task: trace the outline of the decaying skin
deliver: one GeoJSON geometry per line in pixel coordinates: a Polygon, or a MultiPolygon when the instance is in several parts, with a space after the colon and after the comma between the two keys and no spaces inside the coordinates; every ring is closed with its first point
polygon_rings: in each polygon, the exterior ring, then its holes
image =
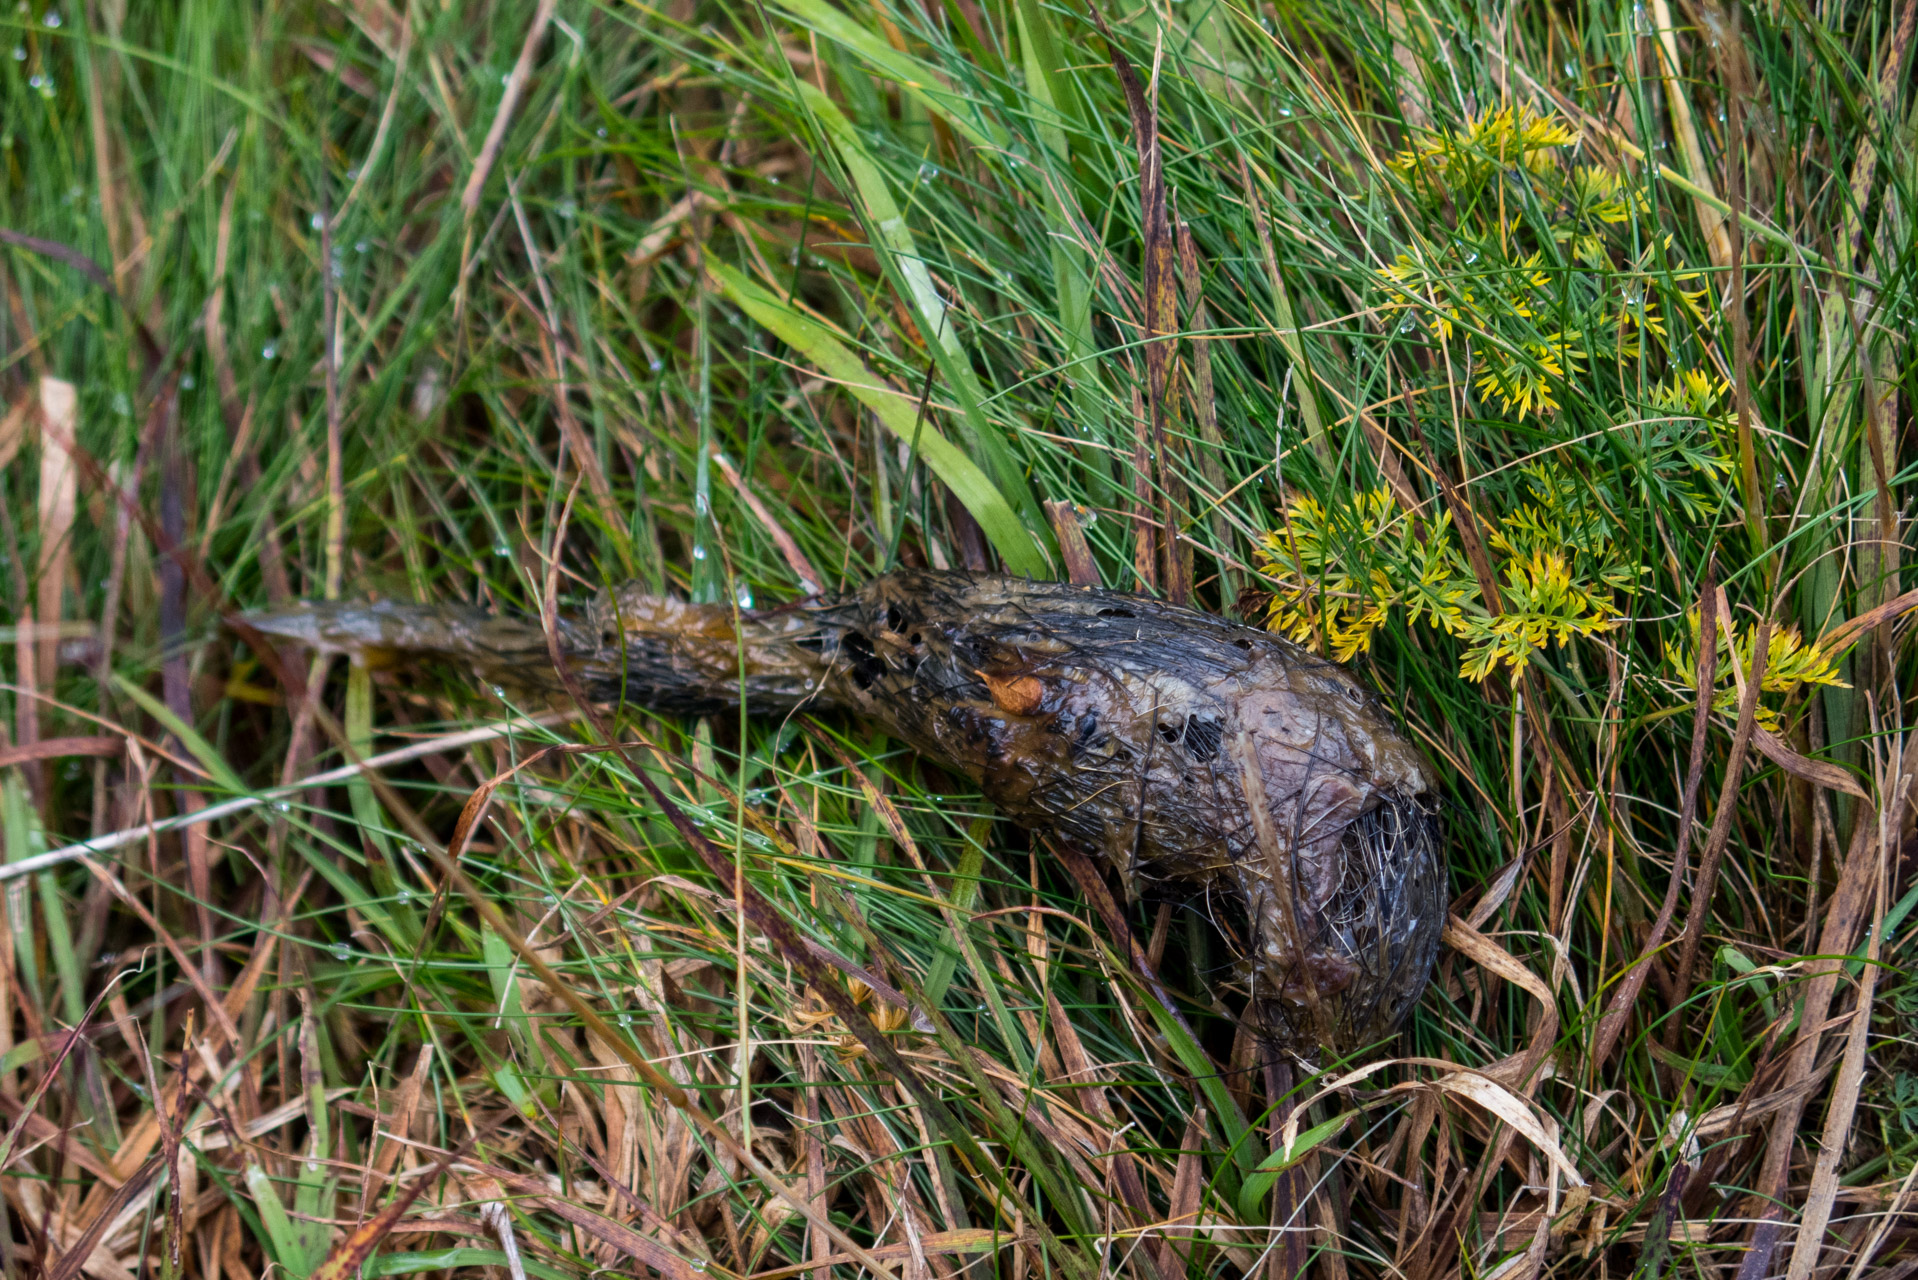
{"type": "MultiPolygon", "coordinates": [[[[730,606],[692,606],[622,587],[560,624],[559,645],[590,697],[692,715],[748,704],[754,711],[841,710],[871,722],[973,780],[1010,818],[1104,856],[1130,878],[1236,905],[1245,918],[1240,964],[1251,1020],[1278,1045],[1300,1052],[1354,1050],[1392,1033],[1425,988],[1447,906],[1444,873],[1429,805],[1430,770],[1387,713],[1346,671],[1270,634],[1197,612],[1111,591],[974,574],[900,570],[845,595],[743,616],[737,635],[730,606]]],[[[251,620],[261,630],[364,656],[436,653],[464,659],[487,681],[536,693],[561,692],[539,624],[471,609],[379,604],[311,608],[251,620]]]]}

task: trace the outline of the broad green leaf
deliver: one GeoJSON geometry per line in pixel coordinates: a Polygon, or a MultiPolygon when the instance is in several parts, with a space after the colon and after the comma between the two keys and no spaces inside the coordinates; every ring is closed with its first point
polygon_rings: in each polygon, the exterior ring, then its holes
{"type": "Polygon", "coordinates": [[[115,672],[112,679],[117,687],[176,737],[218,786],[227,791],[243,794],[250,790],[239,776],[215,749],[193,727],[182,720],[162,702],[147,691],[115,672]]]}
{"type": "MultiPolygon", "coordinates": [[[[1042,180],[1031,183],[1036,200],[1045,211],[1060,334],[1069,366],[1067,376],[1081,428],[1103,438],[1109,397],[1102,383],[1093,335],[1093,260],[1083,242],[1085,221],[1074,193],[1069,140],[1062,122],[1073,119],[1068,95],[1073,91],[1059,70],[1063,61],[1049,15],[1038,0],[1019,0],[1014,15],[1019,35],[1026,86],[1034,105],[1033,122],[1043,154],[1034,160],[1043,170],[1042,180]]],[[[1102,487],[1110,482],[1102,460],[1093,470],[1102,487]]]]}
{"type": "MultiPolygon", "coordinates": [[[[6,861],[19,861],[45,851],[44,836],[19,769],[0,770],[0,819],[4,826],[6,861]]],[[[44,997],[41,985],[40,955],[28,894],[17,891],[4,892],[4,906],[14,941],[16,965],[22,987],[38,1006],[44,997]]]]}
{"type": "Polygon", "coordinates": [[[36,1037],[17,1044],[0,1057],[0,1073],[10,1072],[39,1061],[45,1054],[40,1040],[36,1037]]]}
{"type": "Polygon", "coordinates": [[[286,1212],[273,1180],[256,1160],[249,1160],[244,1171],[244,1179],[261,1223],[268,1237],[265,1242],[274,1259],[295,1276],[307,1275],[311,1268],[306,1266],[305,1237],[286,1212]]]}
{"type": "MultiPolygon", "coordinates": [[[[775,0],[776,4],[808,28],[855,53],[881,75],[896,82],[905,93],[947,121],[953,129],[974,146],[994,151],[1007,147],[1009,140],[1003,128],[981,115],[969,98],[949,88],[940,73],[922,60],[892,47],[880,33],[864,26],[823,0],[775,0]]],[[[813,88],[801,81],[803,89],[813,88]]]]}
{"type": "MultiPolygon", "coordinates": [[[[346,696],[344,725],[348,741],[361,759],[373,753],[371,671],[362,662],[356,661],[349,666],[346,696]]],[[[369,783],[362,773],[349,780],[347,787],[355,818],[364,833],[385,855],[388,851],[385,830],[386,822],[369,783]]]]}
{"type": "Polygon", "coordinates": [[[918,423],[914,399],[871,370],[824,325],[796,311],[735,270],[709,259],[707,264],[714,283],[752,319],[802,355],[867,406],[889,430],[907,443],[917,438],[919,456],[975,518],[1011,572],[1031,577],[1047,577],[1051,570],[1043,550],[987,475],[930,423],[918,423]]]}
{"type": "MultiPolygon", "coordinates": [[[[382,1255],[367,1261],[361,1273],[369,1278],[443,1271],[451,1272],[487,1268],[497,1273],[506,1270],[509,1260],[502,1250],[472,1247],[455,1247],[429,1252],[399,1252],[382,1255]]],[[[520,1263],[527,1275],[540,1277],[544,1280],[576,1280],[578,1272],[561,1269],[522,1255],[520,1263]]]]}
{"type": "Polygon", "coordinates": [[[859,196],[874,246],[909,302],[921,331],[926,335],[935,361],[961,407],[961,422],[975,450],[984,457],[986,471],[1030,529],[1046,528],[1020,467],[984,408],[987,399],[946,302],[941,296],[881,167],[871,158],[854,126],[829,96],[802,80],[798,85],[802,99],[824,130],[859,196]]]}
{"type": "Polygon", "coordinates": [[[1263,1202],[1280,1175],[1344,1127],[1353,1113],[1347,1112],[1314,1126],[1299,1134],[1295,1140],[1272,1153],[1259,1163],[1254,1173],[1246,1179],[1239,1197],[1239,1206],[1242,1218],[1247,1221],[1262,1219],[1263,1202]]]}

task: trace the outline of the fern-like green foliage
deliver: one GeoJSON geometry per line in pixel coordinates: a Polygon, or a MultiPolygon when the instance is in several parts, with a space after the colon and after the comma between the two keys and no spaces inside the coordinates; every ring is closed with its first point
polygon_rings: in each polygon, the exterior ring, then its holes
{"type": "Polygon", "coordinates": [[[1288,502],[1283,527],[1268,534],[1258,552],[1261,568],[1277,587],[1268,610],[1268,627],[1343,662],[1365,652],[1395,606],[1404,608],[1408,623],[1426,623],[1467,642],[1460,675],[1481,681],[1501,666],[1519,669],[1538,649],[1612,628],[1621,615],[1615,598],[1631,591],[1642,571],[1621,558],[1609,518],[1569,475],[1548,464],[1529,464],[1524,470],[1531,500],[1516,507],[1488,536],[1488,544],[1503,557],[1500,613],[1486,608],[1478,582],[1458,547],[1449,514],[1416,519],[1401,510],[1387,488],[1360,494],[1330,508],[1301,494],[1288,502]]]}
{"type": "MultiPolygon", "coordinates": [[[[1842,654],[1830,651],[1816,642],[1806,642],[1796,628],[1774,628],[1767,643],[1765,669],[1760,684],[1761,694],[1788,695],[1808,686],[1850,687],[1839,675],[1838,663],[1842,654]]],[[[1717,666],[1712,708],[1722,715],[1737,716],[1740,707],[1739,675],[1750,671],[1757,642],[1757,625],[1751,624],[1737,630],[1735,643],[1723,625],[1717,629],[1717,666]]],[[[1687,641],[1665,645],[1665,656],[1672,675],[1670,683],[1675,696],[1689,696],[1695,684],[1701,617],[1695,608],[1687,614],[1687,641]]],[[[1783,730],[1779,711],[1760,699],[1756,711],[1756,723],[1774,733],[1783,730]]]]}
{"type": "Polygon", "coordinates": [[[1479,413],[1549,437],[1569,394],[1604,412],[1612,445],[1631,454],[1638,512],[1618,511],[1619,489],[1594,487],[1571,462],[1573,438],[1497,475],[1467,481],[1493,581],[1482,584],[1461,552],[1449,513],[1404,511],[1388,487],[1328,501],[1295,494],[1258,552],[1259,565],[1274,589],[1267,625],[1341,661],[1366,652],[1395,609],[1464,643],[1459,674],[1479,682],[1502,667],[1517,670],[1543,650],[1612,630],[1650,568],[1624,548],[1648,546],[1642,529],[1628,534],[1625,516],[1708,521],[1722,505],[1733,431],[1723,378],[1686,365],[1672,350],[1670,316],[1712,329],[1697,271],[1673,257],[1671,236],[1642,234],[1651,203],[1636,177],[1569,158],[1579,135],[1568,121],[1520,106],[1503,107],[1419,138],[1386,165],[1429,215],[1409,248],[1375,271],[1377,314],[1408,341],[1431,343],[1478,396],[1479,413]],[[1454,234],[1434,240],[1428,229],[1449,223],[1454,234]]]}

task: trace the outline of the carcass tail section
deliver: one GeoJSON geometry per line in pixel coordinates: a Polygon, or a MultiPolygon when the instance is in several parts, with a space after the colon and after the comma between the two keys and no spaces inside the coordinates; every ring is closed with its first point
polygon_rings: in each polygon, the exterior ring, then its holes
{"type": "Polygon", "coordinates": [[[604,703],[638,705],[669,713],[703,715],[739,707],[742,700],[755,712],[776,713],[818,703],[828,654],[836,648],[833,629],[824,625],[813,606],[754,615],[723,604],[694,605],[629,589],[599,600],[586,621],[596,640],[590,651],[571,655],[570,663],[591,698],[604,703]]]}
{"type": "MultiPolygon", "coordinates": [[[[387,667],[422,658],[443,658],[472,669],[487,683],[509,685],[518,693],[558,692],[562,688],[552,669],[545,635],[537,621],[465,605],[332,601],[303,603],[287,610],[250,614],[244,620],[258,631],[377,667],[387,667]]],[[[560,636],[563,647],[580,644],[579,628],[570,620],[562,624],[560,636]]]]}
{"type": "MultiPolygon", "coordinates": [[[[755,711],[792,710],[817,694],[824,666],[820,654],[833,648],[808,613],[737,616],[731,606],[690,604],[628,591],[600,599],[584,611],[570,611],[557,619],[557,644],[580,691],[593,702],[641,706],[676,714],[711,714],[739,706],[742,696],[755,711]]],[[[262,632],[379,666],[436,658],[470,668],[482,681],[518,696],[567,697],[566,684],[554,670],[547,637],[538,620],[469,606],[425,605],[390,602],[324,602],[248,617],[247,622],[262,632]]]]}

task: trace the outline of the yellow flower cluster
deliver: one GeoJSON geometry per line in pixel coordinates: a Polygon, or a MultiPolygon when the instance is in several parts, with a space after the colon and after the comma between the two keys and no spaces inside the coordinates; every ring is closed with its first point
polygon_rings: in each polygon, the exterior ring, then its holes
{"type": "Polygon", "coordinates": [[[1604,516],[1583,505],[1573,480],[1553,468],[1537,464],[1526,471],[1533,497],[1493,530],[1489,542],[1503,557],[1500,613],[1492,613],[1455,543],[1449,515],[1426,516],[1421,522],[1400,509],[1389,490],[1381,488],[1329,506],[1300,494],[1289,501],[1282,528],[1268,533],[1256,553],[1261,570],[1276,588],[1268,611],[1267,628],[1342,662],[1365,652],[1394,607],[1404,607],[1408,623],[1425,622],[1467,642],[1460,675],[1480,682],[1501,666],[1517,669],[1547,645],[1606,631],[1621,617],[1613,595],[1633,589],[1638,573],[1618,562],[1604,516]]]}
{"type": "Polygon", "coordinates": [[[1699,273],[1669,263],[1671,236],[1634,237],[1629,226],[1649,212],[1647,196],[1623,175],[1594,165],[1561,165],[1559,152],[1579,139],[1569,122],[1516,105],[1468,119],[1460,128],[1427,134],[1389,162],[1418,194],[1447,205],[1455,234],[1444,244],[1419,239],[1376,272],[1383,291],[1378,312],[1406,333],[1422,327],[1441,344],[1461,343],[1474,366],[1472,380],[1481,398],[1517,420],[1546,417],[1562,409],[1564,391],[1594,362],[1636,361],[1645,355],[1647,338],[1661,350],[1672,342],[1663,303],[1685,310],[1700,326],[1710,326],[1701,291],[1680,288],[1699,273]],[[1525,208],[1542,211],[1550,221],[1526,220],[1525,208]]]}
{"type": "Polygon", "coordinates": [[[1550,167],[1549,151],[1577,142],[1578,135],[1568,122],[1556,117],[1539,117],[1527,104],[1496,109],[1468,119],[1460,130],[1428,133],[1387,163],[1410,180],[1430,190],[1455,195],[1467,193],[1483,185],[1498,170],[1517,166],[1539,171],[1550,167]]]}
{"type": "MultiPolygon", "coordinates": [[[[1759,686],[1763,694],[1788,694],[1807,686],[1850,687],[1838,674],[1839,654],[1826,652],[1817,643],[1805,641],[1797,628],[1774,629],[1766,645],[1766,666],[1759,686]]],[[[1718,627],[1716,639],[1718,650],[1713,708],[1722,715],[1737,716],[1739,708],[1738,674],[1750,672],[1757,640],[1757,626],[1751,623],[1737,632],[1735,642],[1727,637],[1725,626],[1718,627]]],[[[1664,654],[1673,674],[1672,687],[1678,695],[1696,679],[1701,616],[1695,607],[1687,615],[1687,640],[1682,643],[1667,643],[1664,654]]],[[[1776,711],[1760,702],[1756,710],[1756,722],[1771,732],[1782,732],[1782,724],[1776,711]]]]}

